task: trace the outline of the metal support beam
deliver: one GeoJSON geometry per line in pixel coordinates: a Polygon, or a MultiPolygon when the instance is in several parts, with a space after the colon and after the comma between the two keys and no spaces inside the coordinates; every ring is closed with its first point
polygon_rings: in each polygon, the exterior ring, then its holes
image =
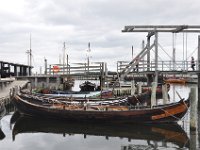
{"type": "Polygon", "coordinates": [[[174,33],[177,33],[183,31],[183,30],[188,28],[188,26],[186,25],[181,26],[177,27],[174,31],[174,33]]]}
{"type": "Polygon", "coordinates": [[[155,77],[154,82],[158,83],[158,32],[155,32],[155,77]]]}
{"type": "Polygon", "coordinates": [[[142,59],[148,52],[149,51],[153,48],[155,44],[154,43],[148,48],[150,49],[147,49],[147,45],[132,61],[131,61],[122,72],[121,74],[124,74],[125,77],[135,66],[137,64],[133,62],[137,61],[135,60],[138,59],[138,61],[142,59]]]}
{"type": "Polygon", "coordinates": [[[147,37],[150,38],[151,36],[155,35],[155,32],[148,32],[148,33],[147,37]]]}
{"type": "Polygon", "coordinates": [[[198,64],[197,68],[199,72],[200,70],[200,34],[198,37],[198,51],[197,64],[198,62],[197,66],[198,64]]]}
{"type": "Polygon", "coordinates": [[[14,66],[14,76],[18,76],[17,70],[17,66],[15,64],[14,66]]]}
{"type": "Polygon", "coordinates": [[[150,37],[148,37],[147,40],[147,47],[148,51],[147,56],[147,71],[150,71],[150,37]]]}
{"type": "Polygon", "coordinates": [[[47,75],[47,59],[45,57],[44,61],[45,71],[44,69],[44,74],[47,75]]]}
{"type": "Polygon", "coordinates": [[[123,30],[121,31],[124,32],[148,32],[150,37],[151,36],[153,35],[150,35],[154,33],[154,29],[156,28],[158,33],[159,32],[169,32],[173,33],[184,32],[192,32],[190,33],[200,32],[200,26],[198,25],[136,25],[132,26],[125,26],[123,30]]]}

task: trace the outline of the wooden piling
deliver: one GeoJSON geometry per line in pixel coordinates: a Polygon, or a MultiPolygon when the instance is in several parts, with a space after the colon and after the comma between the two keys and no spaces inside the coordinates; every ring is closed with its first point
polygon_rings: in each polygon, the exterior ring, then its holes
{"type": "Polygon", "coordinates": [[[197,135],[196,131],[190,131],[190,150],[196,150],[197,148],[197,141],[196,138],[197,140],[197,135]]]}
{"type": "MultiPolygon", "coordinates": [[[[200,73],[196,74],[198,75],[198,81],[197,85],[198,89],[198,96],[200,96],[200,73]]],[[[198,100],[198,110],[200,110],[200,100],[198,100]]]]}
{"type": "Polygon", "coordinates": [[[34,84],[34,85],[36,89],[38,85],[38,79],[39,78],[35,77],[34,84]]]}
{"type": "Polygon", "coordinates": [[[163,100],[163,104],[166,104],[168,101],[168,95],[167,88],[167,84],[163,84],[165,85],[162,85],[162,94],[163,100]]]}
{"type": "Polygon", "coordinates": [[[156,94],[157,82],[152,82],[152,87],[151,100],[151,109],[152,107],[153,105],[154,107],[156,100],[156,94]]]}
{"type": "Polygon", "coordinates": [[[60,86],[60,77],[56,77],[56,90],[58,90],[60,86]]]}
{"type": "MultiPolygon", "coordinates": [[[[197,72],[198,80],[198,85],[197,83],[198,89],[198,95],[200,95],[200,72],[199,74],[200,68],[200,35],[198,35],[198,47],[197,60],[197,66],[198,74],[197,72]]],[[[198,109],[200,109],[200,101],[198,101],[198,109]]]]}
{"type": "Polygon", "coordinates": [[[196,90],[195,88],[191,88],[190,95],[189,93],[190,105],[190,130],[194,131],[195,129],[196,131],[197,125],[197,103],[196,90]]]}
{"type": "Polygon", "coordinates": [[[141,94],[142,92],[142,82],[139,82],[138,85],[138,94],[141,94]]]}
{"type": "Polygon", "coordinates": [[[50,81],[49,77],[46,77],[46,88],[49,88],[49,81],[50,81]]]}
{"type": "Polygon", "coordinates": [[[131,85],[131,95],[134,95],[135,93],[135,82],[136,81],[132,80],[131,85]]]}

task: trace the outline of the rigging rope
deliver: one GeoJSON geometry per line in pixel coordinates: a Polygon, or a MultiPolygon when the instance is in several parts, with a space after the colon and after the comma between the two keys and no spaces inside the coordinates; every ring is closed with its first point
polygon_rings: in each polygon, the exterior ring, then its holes
{"type": "Polygon", "coordinates": [[[187,60],[191,58],[190,57],[195,53],[193,52],[196,52],[198,48],[198,45],[194,50],[187,58],[187,60]]]}
{"type": "Polygon", "coordinates": [[[187,32],[186,34],[186,62],[187,60],[187,32]]]}
{"type": "Polygon", "coordinates": [[[171,59],[173,59],[164,49],[158,42],[158,46],[166,53],[164,54],[168,54],[166,55],[171,59]]]}
{"type": "MultiPolygon", "coordinates": [[[[160,109],[167,113],[171,116],[178,120],[180,120],[182,119],[175,116],[167,111],[161,108],[160,109]]],[[[184,104],[187,110],[188,110],[188,106],[186,104],[184,100],[183,102],[184,104]]]]}
{"type": "Polygon", "coordinates": [[[183,31],[183,62],[185,58],[185,47],[184,42],[185,44],[184,40],[185,42],[185,35],[183,31]]]}

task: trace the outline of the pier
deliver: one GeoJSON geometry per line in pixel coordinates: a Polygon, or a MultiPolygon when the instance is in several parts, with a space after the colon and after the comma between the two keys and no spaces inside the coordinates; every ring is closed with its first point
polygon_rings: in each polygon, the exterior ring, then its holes
{"type": "Polygon", "coordinates": [[[9,77],[12,76],[26,76],[31,75],[31,70],[32,66],[30,66],[22,64],[13,63],[4,61],[0,61],[0,77],[3,78],[9,77]]]}
{"type": "Polygon", "coordinates": [[[4,103],[5,105],[9,103],[10,103],[10,89],[15,88],[23,87],[30,81],[26,80],[14,80],[7,78],[9,79],[0,80],[0,83],[5,86],[0,90],[0,102],[4,103]]]}

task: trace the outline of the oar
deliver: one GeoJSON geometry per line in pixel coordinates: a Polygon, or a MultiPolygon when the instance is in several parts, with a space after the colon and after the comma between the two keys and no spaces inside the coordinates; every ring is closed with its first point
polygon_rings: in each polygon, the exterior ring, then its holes
{"type": "Polygon", "coordinates": [[[177,91],[176,92],[176,93],[181,100],[183,99],[177,91]]]}
{"type": "MultiPolygon", "coordinates": [[[[177,94],[180,99],[183,100],[183,99],[177,91],[176,92],[177,94]]],[[[188,105],[183,101],[183,102],[187,109],[188,109],[188,105]]]]}

